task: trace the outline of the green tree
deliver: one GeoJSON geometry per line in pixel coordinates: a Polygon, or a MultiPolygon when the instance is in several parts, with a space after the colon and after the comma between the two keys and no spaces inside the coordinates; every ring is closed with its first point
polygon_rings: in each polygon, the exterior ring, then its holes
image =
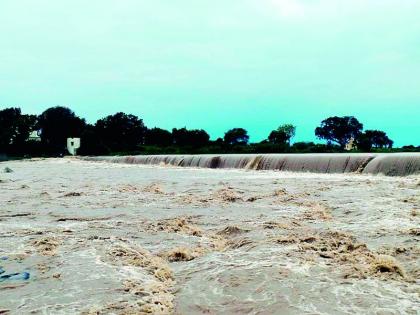
{"type": "Polygon", "coordinates": [[[20,108],[7,108],[0,111],[0,152],[6,152],[16,136],[18,132],[17,128],[19,117],[20,119],[21,112],[20,108]]]}
{"type": "Polygon", "coordinates": [[[224,138],[224,142],[231,145],[244,145],[248,144],[249,140],[249,136],[247,131],[245,129],[241,128],[233,128],[225,133],[224,138]]]}
{"type": "Polygon", "coordinates": [[[146,130],[143,120],[134,115],[133,115],[120,112],[106,117],[97,121],[95,127],[98,137],[104,145],[112,151],[127,151],[134,150],[144,143],[144,138],[146,130]]]}
{"type": "Polygon", "coordinates": [[[171,132],[168,131],[160,128],[156,128],[149,129],[146,131],[145,138],[145,145],[152,145],[159,146],[163,147],[172,145],[173,143],[173,138],[171,132]]]}
{"type": "Polygon", "coordinates": [[[392,148],[393,144],[393,141],[387,136],[385,132],[378,130],[366,130],[365,132],[360,134],[356,140],[357,147],[362,150],[365,151],[369,151],[373,148],[392,148]]]}
{"type": "Polygon", "coordinates": [[[34,130],[36,125],[37,117],[34,115],[27,115],[21,114],[21,108],[7,108],[0,111],[0,152],[7,152],[11,150],[18,152],[23,152],[27,142],[30,132],[34,130]]]}
{"type": "Polygon", "coordinates": [[[41,138],[42,142],[49,151],[54,154],[60,153],[64,153],[66,148],[67,138],[72,137],[80,137],[86,125],[85,120],[78,117],[73,111],[66,107],[57,106],[45,110],[38,118],[38,127],[41,131],[41,138]]]}
{"type": "Polygon", "coordinates": [[[30,133],[36,129],[38,118],[36,115],[31,115],[23,114],[18,121],[17,126],[17,134],[15,138],[14,139],[14,143],[19,149],[23,149],[23,148],[28,140],[30,133]]]}
{"type": "Polygon", "coordinates": [[[352,116],[348,116],[340,117],[334,116],[326,119],[321,122],[321,126],[315,129],[315,135],[320,139],[327,140],[328,143],[335,142],[343,149],[348,142],[352,139],[357,139],[361,133],[363,126],[356,118],[352,116]]]}
{"type": "Polygon", "coordinates": [[[178,129],[174,128],[172,131],[172,136],[174,144],[179,146],[183,146],[202,147],[208,145],[210,137],[208,133],[204,130],[200,129],[189,130],[185,128],[178,129]]]}
{"type": "Polygon", "coordinates": [[[96,130],[95,126],[91,125],[92,124],[87,124],[84,129],[81,135],[81,146],[77,153],[81,155],[102,155],[110,153],[109,150],[102,141],[96,130]]]}
{"type": "Polygon", "coordinates": [[[268,141],[273,144],[290,144],[290,140],[294,137],[296,132],[296,128],[294,125],[290,124],[285,124],[280,126],[275,130],[273,130],[270,134],[268,138],[268,141]]]}

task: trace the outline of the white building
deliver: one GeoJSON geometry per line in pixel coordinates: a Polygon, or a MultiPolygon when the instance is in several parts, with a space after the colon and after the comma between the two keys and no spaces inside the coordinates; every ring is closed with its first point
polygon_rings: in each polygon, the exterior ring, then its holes
{"type": "Polygon", "coordinates": [[[77,149],[81,148],[80,147],[80,138],[68,138],[67,141],[67,149],[70,154],[74,156],[75,155],[77,154],[77,149]]]}
{"type": "Polygon", "coordinates": [[[356,148],[355,139],[353,138],[352,137],[346,145],[345,148],[346,151],[350,151],[356,148]]]}
{"type": "Polygon", "coordinates": [[[29,135],[29,136],[27,140],[30,141],[41,141],[40,132],[39,130],[34,130],[36,131],[32,131],[29,135]]]}

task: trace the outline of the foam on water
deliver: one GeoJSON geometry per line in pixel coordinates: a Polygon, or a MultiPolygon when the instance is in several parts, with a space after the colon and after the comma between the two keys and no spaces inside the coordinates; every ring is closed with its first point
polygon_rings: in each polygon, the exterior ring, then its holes
{"type": "MultiPolygon", "coordinates": [[[[236,170],[138,166],[129,164],[96,163],[67,158],[7,162],[14,173],[0,173],[0,203],[5,205],[0,212],[0,268],[2,275],[23,274],[23,278],[0,280],[0,311],[12,314],[137,314],[141,313],[162,314],[278,314],[416,314],[418,307],[420,249],[418,245],[419,176],[394,177],[346,174],[326,174],[236,170]]],[[[244,169],[272,168],[276,157],[235,159],[222,156],[219,161],[236,162],[244,169]]],[[[196,157],[198,166],[207,160],[196,157]]],[[[348,160],[347,167],[355,169],[348,160]]]]}

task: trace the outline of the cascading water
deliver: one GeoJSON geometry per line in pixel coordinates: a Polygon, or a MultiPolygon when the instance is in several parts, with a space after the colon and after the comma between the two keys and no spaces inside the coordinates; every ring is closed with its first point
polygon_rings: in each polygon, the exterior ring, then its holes
{"type": "Polygon", "coordinates": [[[217,168],[234,169],[273,170],[296,172],[331,173],[352,173],[383,174],[389,176],[405,176],[417,173],[420,173],[420,153],[408,153],[376,154],[365,153],[361,154],[263,154],[259,155],[253,154],[209,155],[158,155],[138,156],[86,157],[85,160],[96,161],[105,161],[115,163],[122,163],[152,165],[168,165],[182,167],[217,168]]]}
{"type": "Polygon", "coordinates": [[[371,162],[367,164],[362,173],[377,174],[381,173],[390,176],[401,176],[413,174],[420,173],[420,153],[401,153],[399,154],[384,154],[376,156],[371,162]]]}

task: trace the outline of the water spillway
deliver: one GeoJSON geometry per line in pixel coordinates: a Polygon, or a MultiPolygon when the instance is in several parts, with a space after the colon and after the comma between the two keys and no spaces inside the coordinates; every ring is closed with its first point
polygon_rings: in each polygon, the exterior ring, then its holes
{"type": "Polygon", "coordinates": [[[400,153],[398,154],[381,154],[376,156],[371,162],[367,164],[362,173],[375,174],[383,174],[389,176],[402,176],[420,173],[420,153],[400,153]]]}
{"type": "Polygon", "coordinates": [[[233,169],[272,170],[295,172],[332,173],[350,173],[383,174],[389,176],[405,176],[413,174],[420,173],[420,153],[403,153],[381,154],[368,153],[352,154],[341,153],[337,154],[237,154],[215,155],[153,155],[98,157],[86,157],[85,160],[96,161],[103,161],[115,163],[120,163],[168,166],[210,168],[233,169]]]}

